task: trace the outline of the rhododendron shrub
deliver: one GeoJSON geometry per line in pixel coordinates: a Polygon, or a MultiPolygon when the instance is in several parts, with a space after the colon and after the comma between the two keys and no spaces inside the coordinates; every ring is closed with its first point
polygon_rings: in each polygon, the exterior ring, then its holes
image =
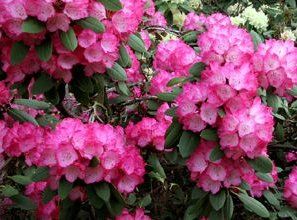
{"type": "Polygon", "coordinates": [[[221,13],[199,13],[189,10],[188,6],[199,5],[194,2],[153,0],[19,0],[15,1],[7,0],[0,3],[0,169],[0,219],[20,218],[55,219],[242,219],[249,215],[253,218],[296,218],[297,185],[296,180],[296,147],[297,83],[296,48],[293,42],[275,39],[265,39],[254,31],[233,25],[229,17],[221,13]]]}

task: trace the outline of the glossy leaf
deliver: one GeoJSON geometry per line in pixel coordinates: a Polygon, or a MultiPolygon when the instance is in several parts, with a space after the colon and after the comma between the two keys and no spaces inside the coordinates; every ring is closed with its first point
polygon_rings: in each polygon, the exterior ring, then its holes
{"type": "Polygon", "coordinates": [[[61,32],[60,35],[60,37],[61,41],[65,48],[71,51],[74,51],[77,47],[78,45],[77,38],[73,29],[74,28],[70,28],[69,30],[65,32],[61,32]]]}
{"type": "Polygon", "coordinates": [[[16,104],[26,106],[34,109],[41,110],[45,110],[50,108],[51,106],[50,104],[46,102],[40,101],[29,99],[14,99],[14,104],[16,104]]]}
{"type": "Polygon", "coordinates": [[[16,65],[22,63],[22,62],[25,58],[27,55],[29,50],[29,46],[25,45],[24,43],[20,41],[13,44],[11,49],[10,56],[10,60],[12,65],[16,65]]]}
{"type": "Polygon", "coordinates": [[[45,62],[49,61],[52,56],[53,44],[51,39],[48,39],[46,40],[39,45],[36,46],[35,49],[39,58],[40,58],[40,60],[45,62]]]}
{"type": "Polygon", "coordinates": [[[28,33],[35,34],[42,32],[45,30],[45,27],[43,23],[42,23],[38,20],[34,18],[28,18],[23,22],[22,26],[22,30],[24,33],[28,33]]]}
{"type": "Polygon", "coordinates": [[[189,157],[194,151],[197,147],[199,143],[200,139],[199,135],[196,134],[190,131],[183,131],[183,132],[179,141],[179,144],[177,145],[179,149],[179,151],[182,157],[185,158],[189,157]]]}

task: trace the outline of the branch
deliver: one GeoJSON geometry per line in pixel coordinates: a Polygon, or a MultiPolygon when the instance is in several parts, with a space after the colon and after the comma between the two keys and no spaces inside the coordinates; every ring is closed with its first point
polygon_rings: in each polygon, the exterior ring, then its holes
{"type": "Polygon", "coordinates": [[[276,144],[269,144],[268,146],[268,150],[270,150],[274,148],[284,149],[297,151],[297,147],[294,146],[288,143],[280,144],[274,143],[276,144]]]}
{"type": "Polygon", "coordinates": [[[155,96],[147,96],[149,97],[136,98],[132,100],[126,102],[120,103],[120,106],[124,106],[122,107],[135,104],[143,101],[152,100],[156,100],[159,98],[155,96]]]}
{"type": "Polygon", "coordinates": [[[178,36],[179,36],[183,33],[182,32],[168,27],[156,26],[147,26],[143,28],[145,29],[143,30],[154,30],[158,31],[169,32],[174,34],[178,36]]]}

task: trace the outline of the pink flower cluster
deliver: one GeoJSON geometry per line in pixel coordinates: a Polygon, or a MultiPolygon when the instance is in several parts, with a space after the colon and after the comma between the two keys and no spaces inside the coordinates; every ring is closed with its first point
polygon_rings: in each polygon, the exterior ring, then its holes
{"type": "MultiPolygon", "coordinates": [[[[226,111],[226,115],[222,119],[218,128],[220,140],[220,144],[223,150],[224,149],[227,156],[232,158],[237,159],[242,156],[246,155],[251,158],[261,155],[266,155],[267,147],[268,143],[272,140],[273,126],[274,126],[272,112],[271,108],[265,106],[261,104],[260,98],[255,98],[252,103],[250,102],[241,102],[241,106],[236,106],[236,109],[230,108],[226,111]]],[[[228,104],[226,107],[229,108],[228,104]]]]}
{"type": "Polygon", "coordinates": [[[70,81],[72,76],[71,69],[77,64],[85,66],[85,75],[91,75],[94,73],[104,73],[106,69],[112,67],[114,63],[119,57],[119,47],[122,42],[126,41],[128,36],[136,31],[140,23],[145,12],[145,0],[121,0],[123,8],[116,12],[112,13],[106,10],[102,4],[98,1],[92,0],[80,0],[82,1],[64,0],[61,1],[55,0],[46,1],[42,0],[30,0],[26,1],[20,0],[12,1],[11,0],[0,3],[0,32],[3,36],[0,38],[1,46],[0,60],[3,64],[2,68],[8,75],[7,81],[13,83],[21,80],[28,74],[36,73],[40,70],[46,71],[56,78],[63,78],[66,82],[70,81]],[[29,48],[28,53],[22,63],[17,65],[12,65],[10,61],[10,55],[13,44],[20,41],[24,42],[29,48]],[[59,37],[59,33],[68,31],[72,27],[78,40],[78,46],[74,51],[70,51],[63,46],[59,37]],[[81,28],[75,21],[87,18],[92,17],[102,22],[105,27],[104,33],[97,33],[91,30],[81,28]],[[53,52],[49,61],[45,62],[40,60],[34,48],[42,43],[45,39],[50,39],[53,44],[53,52]],[[27,33],[23,33],[22,26],[26,19],[34,18],[44,26],[44,30],[40,33],[35,34],[27,33]]]}
{"type": "MultiPolygon", "coordinates": [[[[197,82],[190,82],[185,84],[182,91],[175,100],[177,107],[176,113],[180,122],[185,130],[190,130],[194,132],[200,132],[208,127],[217,129],[220,149],[224,151],[224,157],[212,163],[209,158],[210,152],[216,147],[216,143],[202,141],[197,149],[187,162],[187,166],[191,172],[191,179],[197,182],[197,186],[213,193],[217,192],[223,187],[238,186],[243,180],[251,185],[251,193],[255,196],[261,196],[263,191],[274,185],[274,183],[268,183],[261,180],[257,177],[255,172],[245,160],[244,157],[253,158],[260,156],[267,156],[267,146],[272,139],[274,122],[271,108],[261,103],[261,99],[256,95],[259,87],[258,76],[254,68],[253,58],[255,53],[252,38],[246,31],[232,25],[227,17],[220,14],[215,14],[208,17],[189,14],[185,24],[187,30],[203,30],[200,28],[207,28],[198,38],[198,45],[201,51],[201,62],[206,63],[206,68],[201,74],[201,80],[197,82]]],[[[275,168],[272,173],[275,182],[277,178],[275,168]]]]}
{"type": "Polygon", "coordinates": [[[167,102],[160,106],[157,112],[156,118],[151,118],[145,117],[139,122],[135,124],[131,121],[125,130],[127,141],[129,144],[136,145],[142,148],[142,147],[151,146],[155,148],[160,151],[164,150],[165,140],[165,135],[166,131],[171,123],[172,120],[170,116],[165,116],[165,112],[169,107],[167,102]]]}
{"type": "Polygon", "coordinates": [[[267,40],[264,44],[260,44],[258,50],[254,55],[253,60],[255,72],[257,73],[259,80],[260,85],[266,89],[270,86],[274,87],[276,90],[276,94],[288,97],[287,90],[293,88],[297,83],[297,49],[294,45],[294,41],[287,41],[275,40],[267,40]]]}
{"type": "Polygon", "coordinates": [[[189,46],[182,41],[180,40],[170,40],[168,41],[162,42],[159,44],[156,52],[154,61],[153,66],[157,71],[159,70],[163,70],[169,72],[177,72],[181,75],[185,76],[189,74],[188,72],[191,67],[195,62],[199,61],[199,58],[194,50],[189,46]]]}
{"type": "Polygon", "coordinates": [[[145,164],[141,156],[139,151],[135,146],[126,144],[124,134],[124,130],[120,127],[114,127],[97,123],[87,124],[83,124],[80,120],[68,118],[57,125],[56,129],[52,131],[26,123],[23,124],[15,123],[12,128],[3,127],[1,136],[3,141],[3,151],[10,156],[18,156],[25,155],[27,165],[47,166],[51,168],[49,183],[52,188],[57,188],[57,182],[63,175],[69,182],[73,182],[78,178],[83,180],[88,184],[96,182],[105,181],[112,183],[117,187],[120,192],[129,193],[133,191],[137,185],[143,181],[144,169],[145,164]],[[94,159],[98,164],[93,164],[94,159]]]}
{"type": "Polygon", "coordinates": [[[133,213],[128,213],[130,212],[126,209],[124,209],[120,215],[115,218],[117,220],[151,220],[151,218],[149,216],[145,215],[144,210],[141,208],[137,208],[135,212],[133,213]]]}
{"type": "Polygon", "coordinates": [[[59,217],[58,196],[56,196],[50,201],[46,204],[45,205],[42,201],[42,194],[47,186],[47,182],[35,182],[37,183],[32,183],[27,186],[26,185],[25,193],[23,193],[27,196],[37,205],[36,216],[39,219],[59,219],[59,217]]]}
{"type": "Polygon", "coordinates": [[[0,82],[0,105],[3,105],[8,104],[11,99],[11,94],[9,89],[5,84],[4,82],[0,82]]]}
{"type": "Polygon", "coordinates": [[[210,19],[207,31],[199,37],[198,44],[201,50],[201,61],[208,65],[201,75],[201,81],[196,83],[191,82],[184,85],[183,90],[176,99],[177,113],[179,120],[183,125],[184,129],[199,132],[209,126],[217,128],[220,139],[220,143],[227,156],[236,159],[242,156],[247,156],[251,158],[261,155],[266,154],[268,143],[272,140],[273,126],[273,118],[271,109],[261,104],[261,100],[257,97],[258,81],[251,62],[254,51],[253,43],[250,35],[245,31],[232,25],[221,15],[216,14],[206,20],[210,19]],[[215,19],[222,21],[222,24],[215,25],[211,25],[215,19]]]}
{"type": "Polygon", "coordinates": [[[215,13],[209,16],[207,16],[203,14],[198,15],[193,12],[192,12],[188,14],[187,13],[186,19],[185,19],[183,28],[186,30],[190,30],[203,31],[207,28],[218,25],[220,26],[231,25],[231,21],[229,17],[225,16],[224,15],[219,13],[215,13]]]}
{"type": "Polygon", "coordinates": [[[297,161],[297,152],[295,151],[291,152],[288,152],[285,156],[287,162],[293,162],[297,161]]]}
{"type": "MultiPolygon", "coordinates": [[[[187,162],[187,166],[191,173],[191,179],[197,182],[197,186],[202,188],[205,191],[209,191],[214,194],[218,192],[222,187],[228,188],[240,185],[242,181],[246,181],[250,186],[252,195],[257,196],[262,196],[262,192],[266,190],[275,184],[273,183],[268,183],[259,179],[255,174],[254,170],[250,166],[244,159],[233,160],[225,156],[217,161],[213,162],[210,159],[210,155],[212,151],[218,144],[214,142],[205,141],[201,141],[195,152],[190,157],[187,162]]],[[[274,182],[277,180],[276,172],[274,170],[273,175],[274,182]]]]}
{"type": "Polygon", "coordinates": [[[289,204],[294,208],[297,208],[297,167],[295,166],[289,175],[288,179],[286,179],[284,187],[284,197],[289,204]]]}
{"type": "Polygon", "coordinates": [[[169,92],[172,88],[166,86],[168,82],[172,79],[177,77],[188,76],[189,74],[189,70],[192,66],[194,64],[200,60],[194,49],[193,49],[182,41],[180,40],[170,40],[166,42],[161,42],[158,46],[155,56],[153,66],[157,74],[152,78],[151,82],[150,93],[152,94],[156,94],[164,92],[169,92]]]}
{"type": "Polygon", "coordinates": [[[201,51],[201,57],[203,61],[207,64],[214,62],[223,65],[226,63],[231,63],[236,67],[249,62],[253,55],[254,51],[254,47],[252,39],[250,34],[245,30],[232,25],[213,25],[205,32],[199,36],[198,45],[201,51]]]}

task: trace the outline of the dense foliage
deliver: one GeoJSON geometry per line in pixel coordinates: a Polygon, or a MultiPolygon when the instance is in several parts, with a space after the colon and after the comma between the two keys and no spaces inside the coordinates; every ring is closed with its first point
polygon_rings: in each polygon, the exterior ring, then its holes
{"type": "Polygon", "coordinates": [[[295,45],[297,8],[295,0],[279,1],[119,0],[5,0],[0,2],[0,144],[0,219],[35,219],[115,219],[119,220],[178,219],[192,220],[197,219],[297,219],[297,99],[297,49],[295,45]]]}

